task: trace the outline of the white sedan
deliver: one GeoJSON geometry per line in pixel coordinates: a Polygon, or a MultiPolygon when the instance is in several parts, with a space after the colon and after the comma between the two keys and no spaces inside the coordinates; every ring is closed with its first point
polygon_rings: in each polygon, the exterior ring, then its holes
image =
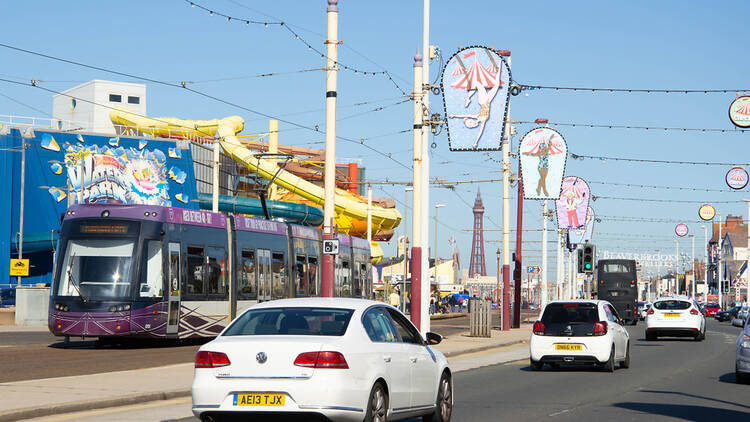
{"type": "Polygon", "coordinates": [[[700,306],[692,299],[685,296],[670,296],[657,299],[647,313],[646,320],[646,329],[645,334],[647,340],[656,340],[659,336],[682,337],[692,337],[697,341],[705,340],[705,318],[701,312],[700,306]]]}
{"type": "Polygon", "coordinates": [[[251,307],[234,320],[216,339],[202,346],[196,355],[194,379],[192,385],[192,412],[203,421],[216,421],[228,416],[239,416],[243,414],[276,414],[307,417],[321,416],[336,421],[381,421],[420,416],[436,422],[450,421],[453,403],[451,371],[444,354],[429,347],[443,339],[438,334],[428,333],[426,341],[406,317],[393,307],[379,302],[356,299],[330,298],[298,298],[265,302],[251,307]]]}
{"type": "Polygon", "coordinates": [[[572,300],[570,301],[554,301],[547,304],[539,321],[535,321],[530,341],[530,365],[532,370],[539,370],[546,364],[556,367],[562,364],[595,364],[612,373],[618,361],[621,368],[628,368],[630,364],[630,348],[629,335],[615,309],[609,302],[600,300],[572,300]]]}

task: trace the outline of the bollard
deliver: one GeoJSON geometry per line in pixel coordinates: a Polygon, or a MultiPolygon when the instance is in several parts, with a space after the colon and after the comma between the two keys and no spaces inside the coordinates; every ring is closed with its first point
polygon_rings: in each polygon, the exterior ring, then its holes
{"type": "Polygon", "coordinates": [[[491,337],[491,301],[485,299],[473,298],[469,298],[470,334],[471,337],[491,337]]]}

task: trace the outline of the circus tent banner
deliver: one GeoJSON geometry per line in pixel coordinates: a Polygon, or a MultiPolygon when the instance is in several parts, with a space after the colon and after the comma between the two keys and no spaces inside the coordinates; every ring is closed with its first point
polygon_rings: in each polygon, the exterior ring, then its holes
{"type": "Polygon", "coordinates": [[[505,59],[491,48],[480,46],[472,46],[460,50],[449,59],[443,70],[441,83],[450,151],[493,151],[500,150],[507,116],[507,107],[510,94],[509,87],[511,79],[510,70],[505,59]]]}
{"type": "Polygon", "coordinates": [[[524,199],[557,200],[560,196],[567,155],[567,145],[561,134],[553,129],[542,127],[530,130],[522,139],[520,145],[520,153],[521,175],[523,181],[524,199]]]}
{"type": "Polygon", "coordinates": [[[732,102],[729,108],[729,118],[735,126],[742,128],[750,128],[750,96],[740,96],[732,102]]]}
{"type": "Polygon", "coordinates": [[[748,173],[746,170],[740,167],[734,167],[728,171],[725,176],[725,181],[729,187],[735,190],[740,190],[747,186],[749,178],[748,173]]]}
{"type": "Polygon", "coordinates": [[[590,192],[588,184],[582,179],[578,177],[571,176],[565,178],[562,183],[562,189],[560,197],[556,202],[556,211],[559,229],[574,229],[583,227],[586,221],[586,216],[590,200],[590,192]]]}
{"type": "Polygon", "coordinates": [[[585,227],[581,227],[576,229],[569,230],[569,238],[571,244],[582,244],[586,242],[591,240],[593,233],[595,218],[595,214],[592,208],[589,207],[586,214],[585,227]]]}

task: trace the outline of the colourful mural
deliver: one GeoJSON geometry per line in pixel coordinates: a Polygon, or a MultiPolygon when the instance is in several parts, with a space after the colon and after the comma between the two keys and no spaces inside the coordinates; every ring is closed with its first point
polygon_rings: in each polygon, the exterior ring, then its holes
{"type": "Polygon", "coordinates": [[[506,119],[509,94],[510,71],[505,59],[492,49],[480,46],[474,46],[460,50],[452,56],[444,67],[441,84],[448,132],[449,148],[453,151],[481,151],[500,149],[506,119]]]}
{"type": "Polygon", "coordinates": [[[560,197],[556,202],[556,210],[559,229],[574,229],[582,227],[585,223],[590,197],[590,191],[587,183],[582,178],[571,176],[565,178],[562,183],[562,189],[560,197]]]}
{"type": "MultiPolygon", "coordinates": [[[[147,142],[143,140],[138,141],[138,148],[120,146],[120,137],[110,138],[105,145],[86,143],[82,136],[78,135],[75,142],[65,142],[60,145],[51,134],[43,134],[41,147],[49,151],[58,152],[63,156],[61,162],[51,162],[50,171],[57,176],[65,171],[65,186],[49,187],[49,192],[58,203],[69,196],[76,202],[95,203],[145,204],[149,205],[172,206],[171,197],[182,203],[188,203],[188,195],[183,192],[170,192],[169,179],[182,186],[188,175],[176,166],[166,166],[167,157],[160,148],[146,149],[147,142]]],[[[169,148],[170,155],[180,155],[171,151],[177,148],[169,148]]]]}
{"type": "Polygon", "coordinates": [[[569,230],[569,238],[571,244],[582,244],[592,239],[593,232],[595,219],[595,214],[592,208],[589,207],[586,214],[585,226],[578,228],[569,230]]]}
{"type": "Polygon", "coordinates": [[[549,128],[543,127],[532,129],[522,139],[520,145],[520,155],[521,173],[525,199],[550,199],[557,200],[560,196],[561,188],[567,155],[567,146],[563,137],[556,131],[549,128]]]}

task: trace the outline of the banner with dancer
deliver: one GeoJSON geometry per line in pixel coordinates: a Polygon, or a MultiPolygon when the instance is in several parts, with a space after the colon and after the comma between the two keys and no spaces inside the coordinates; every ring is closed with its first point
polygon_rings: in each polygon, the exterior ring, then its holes
{"type": "Polygon", "coordinates": [[[567,145],[561,134],[553,129],[542,127],[533,129],[522,138],[520,145],[521,175],[523,181],[524,199],[557,200],[560,196],[567,155],[567,145]]]}
{"type": "Polygon", "coordinates": [[[509,98],[510,70],[504,58],[491,48],[480,46],[472,46],[460,50],[449,59],[443,70],[441,83],[450,151],[500,151],[507,113],[507,107],[509,98]]]}
{"type": "Polygon", "coordinates": [[[582,244],[586,242],[591,240],[593,233],[595,218],[595,214],[592,208],[589,207],[586,214],[585,225],[579,228],[569,230],[569,238],[571,244],[582,244]]]}
{"type": "Polygon", "coordinates": [[[583,227],[586,221],[586,214],[589,207],[590,197],[590,191],[587,183],[582,178],[571,176],[565,178],[562,183],[562,191],[560,197],[556,202],[556,211],[559,229],[574,229],[583,227]]]}

